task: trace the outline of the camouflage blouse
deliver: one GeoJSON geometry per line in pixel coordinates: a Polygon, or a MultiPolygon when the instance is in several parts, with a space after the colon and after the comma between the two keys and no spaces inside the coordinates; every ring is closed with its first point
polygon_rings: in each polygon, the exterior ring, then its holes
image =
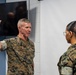
{"type": "Polygon", "coordinates": [[[34,65],[33,61],[35,49],[34,48],[34,43],[28,39],[27,41],[23,41],[23,40],[17,37],[13,38],[10,39],[4,40],[5,41],[7,45],[7,49],[6,49],[8,56],[8,68],[7,75],[34,75],[34,68],[33,63],[34,65]]]}
{"type": "MultiPolygon", "coordinates": [[[[59,71],[60,75],[62,75],[62,70],[61,72],[62,67],[65,68],[63,67],[68,67],[69,69],[69,74],[72,69],[72,71],[70,75],[76,75],[76,44],[73,45],[71,45],[68,49],[60,58],[58,64],[59,71]],[[70,69],[71,69],[71,70],[70,71],[70,69]]],[[[67,74],[65,73],[65,75],[69,75],[67,74]]],[[[65,70],[64,72],[66,72],[65,70]]],[[[66,69],[67,71],[67,68],[66,69]]],[[[64,74],[63,73],[63,75],[64,75],[64,74]]]]}

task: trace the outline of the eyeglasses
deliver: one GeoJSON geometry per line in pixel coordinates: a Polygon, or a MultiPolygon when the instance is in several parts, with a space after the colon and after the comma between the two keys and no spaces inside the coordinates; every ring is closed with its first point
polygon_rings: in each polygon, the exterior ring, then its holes
{"type": "Polygon", "coordinates": [[[66,34],[66,32],[63,32],[64,37],[66,34]]]}

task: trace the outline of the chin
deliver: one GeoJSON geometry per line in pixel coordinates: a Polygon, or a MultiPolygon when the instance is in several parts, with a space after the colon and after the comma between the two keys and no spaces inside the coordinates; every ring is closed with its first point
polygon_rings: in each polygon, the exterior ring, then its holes
{"type": "Polygon", "coordinates": [[[72,43],[69,41],[67,41],[67,43],[72,43]]]}
{"type": "Polygon", "coordinates": [[[24,37],[28,38],[30,36],[28,35],[24,35],[24,37]]]}

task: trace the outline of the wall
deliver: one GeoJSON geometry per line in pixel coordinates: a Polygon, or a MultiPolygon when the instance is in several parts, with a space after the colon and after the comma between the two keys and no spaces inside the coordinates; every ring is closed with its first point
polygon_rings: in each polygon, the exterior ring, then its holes
{"type": "Polygon", "coordinates": [[[36,48],[35,53],[35,60],[34,58],[35,64],[35,75],[40,75],[40,2],[37,0],[30,0],[30,5],[29,18],[31,20],[32,24],[32,31],[31,38],[35,43],[35,50],[36,48]]]}
{"type": "Polygon", "coordinates": [[[42,2],[41,0],[40,6],[41,4],[40,11],[40,52],[41,58],[40,56],[41,60],[40,58],[41,62],[41,75],[59,75],[57,64],[60,56],[65,52],[69,45],[66,41],[65,39],[65,35],[64,37],[63,33],[65,30],[66,25],[70,22],[74,20],[76,20],[76,8],[75,10],[76,4],[76,0],[43,0],[42,2]]]}

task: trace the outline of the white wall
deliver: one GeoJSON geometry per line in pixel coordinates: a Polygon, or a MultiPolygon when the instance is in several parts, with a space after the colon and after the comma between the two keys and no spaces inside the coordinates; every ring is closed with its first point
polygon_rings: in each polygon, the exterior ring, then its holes
{"type": "Polygon", "coordinates": [[[40,75],[40,2],[37,0],[30,0],[30,9],[29,18],[31,21],[33,26],[31,27],[33,27],[32,30],[31,38],[34,42],[35,44],[35,60],[34,58],[35,64],[35,74],[33,75],[40,75]]]}
{"type": "Polygon", "coordinates": [[[40,27],[40,53],[41,57],[40,55],[41,60],[40,58],[41,62],[41,75],[59,75],[58,70],[57,64],[60,56],[65,52],[69,45],[66,41],[64,36],[63,33],[65,30],[66,25],[70,22],[74,20],[76,20],[76,0],[43,0],[42,2],[41,0],[40,9],[40,22],[41,20],[40,27]]]}

